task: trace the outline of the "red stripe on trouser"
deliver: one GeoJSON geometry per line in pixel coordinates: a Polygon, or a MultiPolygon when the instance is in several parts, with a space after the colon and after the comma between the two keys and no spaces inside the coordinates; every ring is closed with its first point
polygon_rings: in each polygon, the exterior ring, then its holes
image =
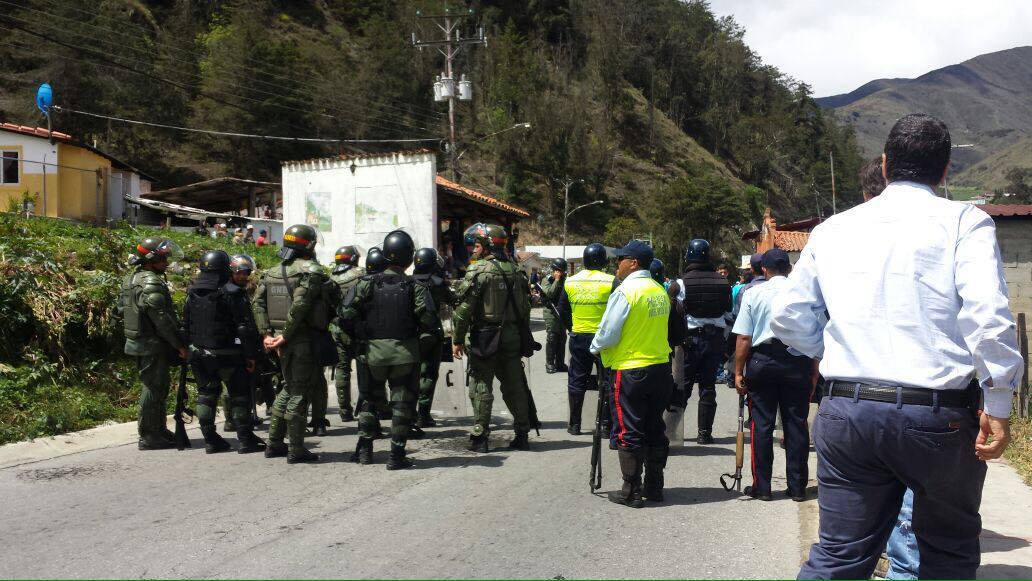
{"type": "Polygon", "coordinates": [[[747,395],[746,400],[749,409],[750,423],[750,461],[753,478],[753,484],[754,490],[757,485],[756,476],[757,473],[756,468],[755,445],[755,421],[753,417],[752,404],[751,397],[750,399],[747,395]]]}
{"type": "Polygon", "coordinates": [[[620,402],[620,394],[622,374],[622,370],[616,370],[616,379],[614,389],[614,403],[616,410],[619,429],[618,436],[617,436],[621,446],[626,448],[626,443],[624,439],[627,430],[623,418],[622,406],[620,402]]]}

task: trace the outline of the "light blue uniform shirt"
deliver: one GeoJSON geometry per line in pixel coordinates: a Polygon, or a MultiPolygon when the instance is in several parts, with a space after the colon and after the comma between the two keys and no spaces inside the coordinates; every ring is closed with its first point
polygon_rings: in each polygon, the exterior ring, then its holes
{"type": "Polygon", "coordinates": [[[779,275],[771,278],[761,285],[756,286],[743,296],[739,313],[732,330],[734,334],[751,337],[752,345],[756,346],[776,338],[770,327],[771,308],[774,297],[787,285],[787,277],[779,275]]]}

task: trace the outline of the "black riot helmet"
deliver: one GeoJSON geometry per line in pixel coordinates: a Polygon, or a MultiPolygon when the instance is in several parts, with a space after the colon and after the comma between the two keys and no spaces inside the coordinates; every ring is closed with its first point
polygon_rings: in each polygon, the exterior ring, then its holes
{"type": "Polygon", "coordinates": [[[472,248],[476,242],[480,242],[485,249],[493,253],[503,252],[508,243],[508,235],[504,227],[496,224],[476,223],[465,230],[464,235],[464,242],[467,247],[472,248]]]}
{"type": "Polygon", "coordinates": [[[361,255],[357,248],[351,244],[337,249],[334,256],[334,262],[339,265],[344,264],[352,266],[357,266],[361,255]]]}
{"type": "Polygon", "coordinates": [[[239,254],[231,257],[229,268],[231,272],[238,272],[242,271],[253,272],[256,268],[255,260],[251,256],[244,254],[239,254]]]}
{"type": "Polygon", "coordinates": [[[310,257],[314,255],[315,248],[319,237],[318,231],[312,226],[305,224],[298,224],[288,228],[283,237],[283,246],[277,255],[284,260],[288,260],[297,257],[310,257]]]}
{"type": "Polygon", "coordinates": [[[438,267],[438,254],[436,250],[432,248],[421,248],[415,252],[414,259],[414,274],[431,274],[438,267]]]}
{"type": "Polygon", "coordinates": [[[655,281],[661,284],[665,283],[665,264],[660,260],[654,258],[649,267],[650,274],[655,281]]]}
{"type": "Polygon", "coordinates": [[[406,269],[412,264],[415,245],[411,236],[406,232],[402,230],[395,230],[387,235],[384,240],[382,251],[390,265],[406,269]]]}
{"type": "Polygon", "coordinates": [[[553,270],[557,270],[565,274],[568,270],[568,264],[566,260],[562,258],[556,258],[551,261],[551,266],[553,270]]]}
{"type": "Polygon", "coordinates": [[[230,265],[231,259],[227,252],[223,250],[210,250],[205,253],[200,260],[199,267],[201,272],[212,273],[226,273],[230,272],[230,265]]]}
{"type": "Polygon", "coordinates": [[[608,255],[605,246],[600,243],[593,243],[586,246],[583,252],[584,268],[591,270],[602,270],[608,264],[608,255]]]}
{"type": "Polygon", "coordinates": [[[701,263],[710,262],[710,246],[709,242],[703,239],[694,239],[690,241],[684,257],[685,263],[701,263]]]}
{"type": "Polygon", "coordinates": [[[389,265],[386,257],[379,247],[373,247],[367,252],[366,259],[366,269],[369,274],[375,274],[383,272],[389,265]]]}

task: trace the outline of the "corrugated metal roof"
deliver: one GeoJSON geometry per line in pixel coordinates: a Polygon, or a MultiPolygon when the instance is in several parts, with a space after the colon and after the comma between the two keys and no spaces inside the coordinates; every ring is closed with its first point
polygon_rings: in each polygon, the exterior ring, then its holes
{"type": "Polygon", "coordinates": [[[1002,204],[981,204],[975,206],[984,211],[992,217],[1032,217],[1032,205],[1012,204],[1014,205],[1002,204]]]}
{"type": "Polygon", "coordinates": [[[439,175],[436,178],[436,184],[441,187],[469,198],[503,210],[508,212],[525,218],[529,218],[529,212],[521,208],[503,202],[495,198],[453,182],[439,175]]]}

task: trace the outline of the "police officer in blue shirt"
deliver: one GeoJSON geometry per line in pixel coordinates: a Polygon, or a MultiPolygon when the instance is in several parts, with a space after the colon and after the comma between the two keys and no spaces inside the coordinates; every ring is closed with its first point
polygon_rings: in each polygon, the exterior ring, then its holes
{"type": "Polygon", "coordinates": [[[791,268],[788,253],[779,249],[772,249],[763,254],[761,264],[766,283],[751,290],[743,299],[733,331],[737,336],[736,348],[735,385],[739,394],[748,395],[751,437],[750,441],[754,484],[745,488],[745,494],[761,500],[772,500],[771,481],[774,456],[773,435],[777,413],[780,409],[785,435],[786,466],[788,486],[787,495],[796,501],[804,501],[808,475],[808,460],[809,438],[807,427],[807,415],[811,391],[816,379],[816,371],[812,360],[785,346],[770,329],[771,302],[786,285],[791,268]]]}

